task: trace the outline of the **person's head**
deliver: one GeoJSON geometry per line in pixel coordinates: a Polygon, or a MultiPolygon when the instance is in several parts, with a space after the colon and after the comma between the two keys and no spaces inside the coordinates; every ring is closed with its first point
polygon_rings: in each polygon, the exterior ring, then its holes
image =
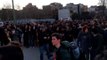
{"type": "Polygon", "coordinates": [[[88,26],[86,25],[84,25],[82,29],[83,32],[87,33],[88,31],[88,26]]]}
{"type": "Polygon", "coordinates": [[[60,45],[61,39],[61,35],[57,33],[53,33],[52,36],[52,45],[56,47],[58,45],[60,45]]]}

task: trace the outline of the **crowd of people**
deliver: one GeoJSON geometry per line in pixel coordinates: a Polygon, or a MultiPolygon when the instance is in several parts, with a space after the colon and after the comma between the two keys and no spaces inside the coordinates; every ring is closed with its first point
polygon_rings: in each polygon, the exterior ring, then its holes
{"type": "Polygon", "coordinates": [[[9,42],[13,41],[17,41],[23,46],[27,48],[32,47],[32,48],[37,47],[39,47],[40,51],[40,60],[44,60],[44,51],[48,53],[46,54],[49,60],[80,60],[80,59],[85,60],[102,60],[107,59],[106,56],[107,56],[106,52],[107,46],[107,21],[97,20],[76,20],[72,21],[57,20],[52,23],[46,22],[34,22],[23,24],[17,24],[17,25],[9,23],[8,22],[3,25],[5,26],[0,27],[0,42],[1,46],[7,45],[9,42]],[[68,53],[65,51],[70,50],[64,48],[61,42],[64,41],[73,42],[75,41],[80,50],[80,54],[78,59],[71,59],[71,54],[73,58],[73,53],[70,54],[70,57],[69,55],[69,51],[68,53]],[[62,37],[58,37],[59,34],[62,37]],[[58,34],[55,34],[56,33],[58,34]],[[61,44],[58,44],[59,43],[61,44]]]}

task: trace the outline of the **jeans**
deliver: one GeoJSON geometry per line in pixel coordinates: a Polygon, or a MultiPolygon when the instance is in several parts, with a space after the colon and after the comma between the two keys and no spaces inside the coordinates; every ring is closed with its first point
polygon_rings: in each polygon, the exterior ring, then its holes
{"type": "Polygon", "coordinates": [[[45,52],[48,58],[48,60],[52,60],[53,56],[52,58],[52,54],[49,50],[49,45],[47,44],[43,44],[45,45],[40,46],[40,60],[44,60],[44,54],[45,52]]]}

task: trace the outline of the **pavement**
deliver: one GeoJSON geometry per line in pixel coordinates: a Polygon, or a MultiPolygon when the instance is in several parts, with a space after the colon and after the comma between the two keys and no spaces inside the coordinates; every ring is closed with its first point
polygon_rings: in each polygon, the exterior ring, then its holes
{"type": "MultiPolygon", "coordinates": [[[[24,55],[24,60],[40,60],[39,56],[40,56],[39,48],[38,47],[34,48],[30,47],[28,48],[22,47],[22,48],[24,55]]],[[[44,60],[48,60],[45,54],[44,55],[44,60]]]]}

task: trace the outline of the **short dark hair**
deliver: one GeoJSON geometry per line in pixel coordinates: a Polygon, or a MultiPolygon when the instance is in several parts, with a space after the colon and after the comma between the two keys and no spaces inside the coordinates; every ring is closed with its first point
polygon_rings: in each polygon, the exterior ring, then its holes
{"type": "Polygon", "coordinates": [[[54,36],[58,39],[61,39],[62,38],[61,34],[57,33],[54,33],[50,36],[54,36]]]}

